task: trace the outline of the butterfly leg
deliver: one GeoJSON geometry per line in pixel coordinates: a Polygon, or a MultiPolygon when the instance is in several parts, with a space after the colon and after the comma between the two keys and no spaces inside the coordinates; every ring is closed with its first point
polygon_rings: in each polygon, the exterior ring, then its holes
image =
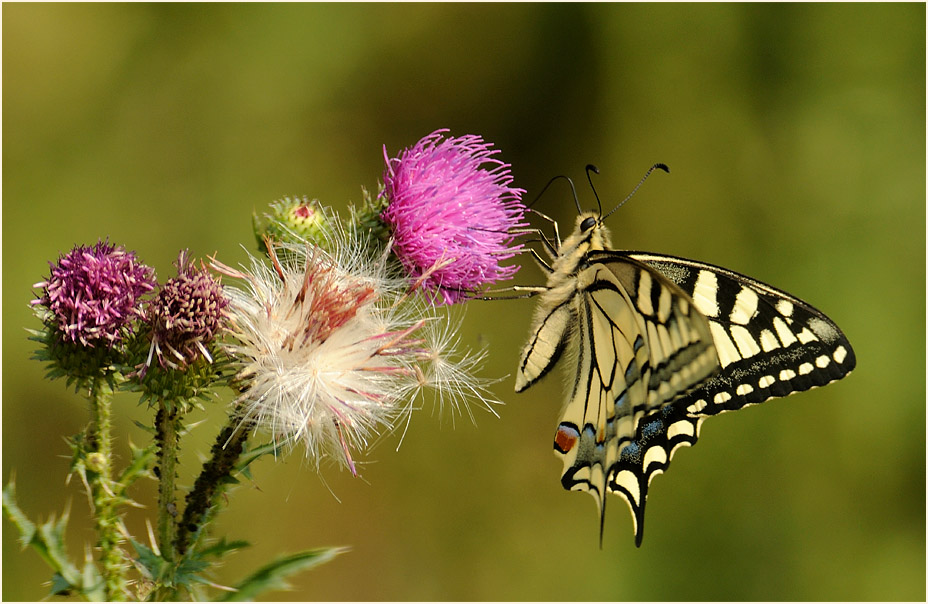
{"type": "Polygon", "coordinates": [[[490,301],[491,300],[505,300],[530,298],[547,291],[548,287],[538,286],[522,286],[514,285],[504,288],[500,288],[492,290],[486,290],[484,294],[493,294],[495,295],[476,297],[473,299],[490,301]],[[498,297],[495,294],[508,293],[514,292],[524,292],[518,295],[503,297],[498,297]]]}
{"type": "Polygon", "coordinates": [[[537,210],[529,208],[529,211],[552,224],[555,242],[553,246],[549,243],[548,244],[551,248],[552,253],[556,254],[556,250],[560,248],[561,244],[559,233],[558,223],[550,217],[537,210]]]}

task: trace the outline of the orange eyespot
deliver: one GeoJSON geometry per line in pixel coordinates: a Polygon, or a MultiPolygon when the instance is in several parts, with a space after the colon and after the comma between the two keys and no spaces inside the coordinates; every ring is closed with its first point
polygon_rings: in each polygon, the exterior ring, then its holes
{"type": "Polygon", "coordinates": [[[579,432],[572,424],[562,423],[558,428],[554,443],[555,449],[561,453],[567,453],[573,449],[579,439],[579,432]]]}

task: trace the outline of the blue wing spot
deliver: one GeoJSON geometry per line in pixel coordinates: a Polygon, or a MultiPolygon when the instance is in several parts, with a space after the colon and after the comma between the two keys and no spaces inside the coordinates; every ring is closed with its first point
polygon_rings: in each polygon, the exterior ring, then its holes
{"type": "Polygon", "coordinates": [[[630,443],[623,448],[620,454],[620,459],[624,461],[632,461],[636,462],[640,460],[641,448],[637,443],[630,443]]]}
{"type": "Polygon", "coordinates": [[[601,450],[604,446],[605,443],[597,438],[596,431],[594,427],[590,424],[587,424],[584,428],[581,440],[582,443],[591,443],[596,450],[601,450]]]}
{"type": "MultiPolygon", "coordinates": [[[[588,465],[594,463],[603,456],[603,451],[605,444],[603,441],[597,440],[595,427],[591,424],[586,424],[579,436],[577,455],[578,462],[584,462],[588,465]]],[[[557,448],[558,443],[554,444],[557,448]]]]}
{"type": "Polygon", "coordinates": [[[634,351],[637,352],[644,344],[644,342],[642,337],[639,333],[639,335],[637,335],[634,343],[633,346],[634,351]]]}
{"type": "Polygon", "coordinates": [[[656,419],[642,426],[642,439],[646,441],[655,436],[661,432],[663,428],[663,423],[660,419],[656,419]]]}

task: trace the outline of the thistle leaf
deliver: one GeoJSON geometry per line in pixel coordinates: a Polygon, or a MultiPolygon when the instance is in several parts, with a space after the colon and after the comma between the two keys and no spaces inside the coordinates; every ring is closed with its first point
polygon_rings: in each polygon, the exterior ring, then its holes
{"type": "Polygon", "coordinates": [[[64,535],[69,516],[66,510],[57,522],[53,517],[46,522],[38,526],[29,520],[16,503],[15,484],[11,481],[2,491],[2,506],[5,514],[20,532],[20,542],[23,548],[32,547],[42,557],[55,573],[53,580],[53,593],[66,593],[72,591],[82,591],[83,583],[81,574],[76,566],[69,560],[65,550],[64,535]]]}
{"type": "Polygon", "coordinates": [[[262,591],[273,590],[285,590],[291,588],[286,578],[291,575],[314,567],[329,561],[339,554],[346,552],[347,548],[332,547],[305,551],[280,558],[261,568],[236,586],[236,591],[227,594],[219,601],[253,601],[262,591]]]}

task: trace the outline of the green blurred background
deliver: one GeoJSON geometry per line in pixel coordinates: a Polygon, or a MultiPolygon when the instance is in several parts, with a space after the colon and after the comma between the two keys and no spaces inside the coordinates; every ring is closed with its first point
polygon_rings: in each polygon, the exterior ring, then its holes
{"type": "MultiPolygon", "coordinates": [[[[181,248],[236,264],[252,246],[250,214],[283,195],[308,194],[340,209],[376,183],[382,171],[382,144],[392,153],[439,127],[482,135],[498,146],[530,200],[552,175],[569,174],[581,183],[586,162],[600,166],[597,188],[609,205],[625,195],[654,161],[667,162],[674,173],[655,176],[610,222],[617,246],[693,257],[751,274],[810,301],[836,319],[855,346],[859,368],[844,382],[706,422],[699,446],[679,453],[670,472],[653,482],[643,548],[635,549],[626,505],[611,497],[602,550],[591,497],[562,491],[551,445],[563,393],[557,376],[516,397],[512,375],[533,307],[531,301],[469,303],[462,342],[490,348],[484,377],[505,377],[493,390],[505,403],[498,419],[478,413],[478,423],[419,412],[398,452],[396,434],[379,443],[359,479],[330,467],[319,476],[297,455],[255,465],[255,482],[236,490],[216,529],[255,546],[231,558],[215,580],[230,583],[276,554],[325,545],[348,545],[352,551],[294,580],[294,590],[266,595],[297,600],[653,600],[923,600],[925,596],[925,5],[39,5],[3,5],[3,480],[15,476],[23,508],[44,517],[73,503],[69,547],[78,559],[92,538],[85,500],[74,483],[65,488],[66,436],[79,432],[87,418],[82,401],[60,382],[48,383],[28,341],[31,289],[62,250],[105,237],[134,249],[165,278],[181,248]]],[[[20,552],[14,528],[3,521],[3,599],[43,598],[48,573],[35,552],[20,552]]],[[[181,479],[189,485],[224,416],[218,403],[187,442],[181,479]]],[[[563,187],[542,197],[538,208],[570,226],[576,210],[563,187]]],[[[125,396],[117,432],[146,441],[132,420],[148,422],[150,413],[125,396]]],[[[147,511],[135,510],[127,518],[132,531],[143,536],[147,511]]],[[[153,482],[135,492],[144,504],[155,501],[153,482]]],[[[537,284],[542,275],[532,266],[517,281],[537,284]]],[[[578,186],[585,208],[594,204],[587,186],[578,186]]]]}

